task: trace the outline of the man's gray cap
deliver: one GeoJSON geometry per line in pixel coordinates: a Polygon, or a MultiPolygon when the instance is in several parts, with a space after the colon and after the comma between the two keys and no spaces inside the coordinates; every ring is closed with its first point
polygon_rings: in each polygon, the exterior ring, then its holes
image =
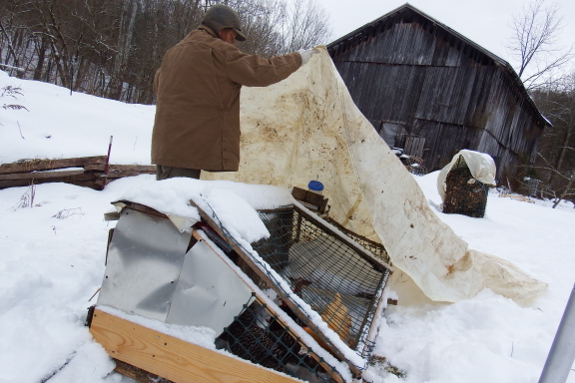
{"type": "Polygon", "coordinates": [[[227,28],[233,28],[237,33],[236,40],[241,41],[246,41],[246,36],[242,33],[241,24],[238,15],[235,10],[228,6],[223,4],[216,4],[209,8],[204,17],[202,23],[203,24],[217,33],[222,29],[227,28]]]}

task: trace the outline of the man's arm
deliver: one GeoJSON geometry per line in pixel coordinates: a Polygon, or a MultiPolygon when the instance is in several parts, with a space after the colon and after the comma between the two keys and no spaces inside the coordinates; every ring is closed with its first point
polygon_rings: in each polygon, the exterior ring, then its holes
{"type": "Polygon", "coordinates": [[[297,52],[266,59],[258,55],[250,55],[244,54],[239,51],[230,53],[226,52],[227,57],[223,58],[227,60],[226,65],[230,79],[235,82],[245,86],[256,87],[264,87],[282,81],[298,69],[302,64],[302,56],[297,52]]]}

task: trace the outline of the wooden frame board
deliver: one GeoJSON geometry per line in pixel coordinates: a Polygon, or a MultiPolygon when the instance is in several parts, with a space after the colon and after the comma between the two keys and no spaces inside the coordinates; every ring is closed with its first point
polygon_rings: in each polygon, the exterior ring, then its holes
{"type": "Polygon", "coordinates": [[[261,367],[173,337],[155,330],[150,329],[107,313],[96,308],[92,320],[90,330],[95,340],[101,344],[111,357],[177,383],[203,382],[208,383],[248,382],[259,383],[291,383],[300,381],[261,367]]]}

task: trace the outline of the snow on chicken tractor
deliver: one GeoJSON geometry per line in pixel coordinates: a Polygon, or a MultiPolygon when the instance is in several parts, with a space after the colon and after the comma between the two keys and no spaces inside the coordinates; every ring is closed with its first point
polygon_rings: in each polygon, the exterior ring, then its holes
{"type": "MultiPolygon", "coordinates": [[[[359,377],[369,358],[375,335],[375,319],[383,309],[383,289],[392,270],[383,246],[346,230],[325,216],[326,200],[315,192],[294,188],[293,195],[301,200],[288,196],[283,206],[255,210],[240,198],[233,198],[234,210],[240,205],[244,222],[257,220],[270,235],[254,240],[226,220],[226,210],[200,192],[190,198],[190,205],[196,208],[201,218],[194,222],[138,202],[125,200],[114,203],[119,210],[117,226],[110,233],[105,274],[97,304],[91,309],[90,328],[95,338],[117,362],[117,371],[134,378],[134,371],[178,382],[205,381],[216,382],[250,376],[266,381],[292,381],[296,378],[311,382],[345,382],[359,377]],[[207,345],[172,333],[174,328],[192,331],[209,328],[213,334],[207,345]]],[[[188,182],[196,186],[210,183],[194,180],[158,182],[188,182]]]]}

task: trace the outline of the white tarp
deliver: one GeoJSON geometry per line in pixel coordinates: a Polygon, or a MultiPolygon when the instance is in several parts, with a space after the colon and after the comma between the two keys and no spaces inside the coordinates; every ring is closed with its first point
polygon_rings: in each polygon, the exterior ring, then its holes
{"type": "Polygon", "coordinates": [[[360,234],[382,242],[389,253],[394,266],[407,273],[429,298],[438,301],[455,301],[473,296],[486,286],[503,295],[515,299],[543,290],[546,285],[528,276],[508,261],[473,250],[434,214],[416,182],[354,104],[345,86],[325,49],[321,49],[321,53],[313,56],[310,62],[284,81],[266,88],[243,88],[241,97],[242,155],[239,172],[203,174],[202,179],[225,179],[248,183],[277,185],[288,188],[297,186],[305,188],[310,180],[319,180],[325,187],[323,194],[329,198],[330,216],[348,228],[360,234]]]}
{"type": "Polygon", "coordinates": [[[458,152],[452,159],[440,172],[437,179],[437,189],[442,201],[445,201],[446,193],[446,182],[445,182],[447,175],[453,167],[457,165],[459,158],[462,156],[473,178],[484,184],[491,186],[496,186],[495,181],[496,168],[493,158],[488,154],[465,149],[458,152]]]}

